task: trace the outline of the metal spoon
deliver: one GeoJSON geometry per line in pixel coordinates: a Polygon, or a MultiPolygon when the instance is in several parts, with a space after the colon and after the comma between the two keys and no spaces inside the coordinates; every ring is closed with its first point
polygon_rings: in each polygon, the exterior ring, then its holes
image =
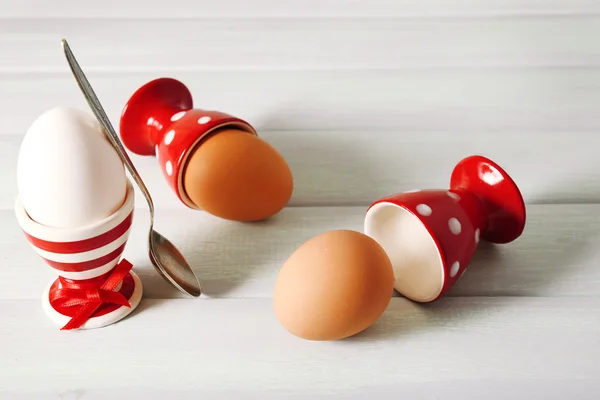
{"type": "Polygon", "coordinates": [[[153,229],[154,219],[154,206],[150,194],[122,145],[111,123],[88,81],[75,58],[66,40],[62,39],[62,44],[65,55],[75,78],[87,101],[97,119],[106,132],[109,139],[118,154],[142,192],[148,203],[150,214],[149,253],[152,264],[159,273],[181,291],[191,296],[198,297],[201,293],[200,283],[193,271],[177,248],[163,236],[153,229]]]}

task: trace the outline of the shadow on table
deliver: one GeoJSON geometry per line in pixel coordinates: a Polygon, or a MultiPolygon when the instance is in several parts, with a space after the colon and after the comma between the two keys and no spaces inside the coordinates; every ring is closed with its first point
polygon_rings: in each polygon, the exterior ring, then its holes
{"type": "Polygon", "coordinates": [[[600,232],[600,217],[596,215],[597,207],[593,205],[537,205],[528,207],[527,224],[521,237],[509,244],[497,245],[482,241],[467,271],[451,291],[451,296],[534,296],[578,295],[592,274],[597,274],[595,264],[598,256],[597,245],[600,232]]]}
{"type": "MultiPolygon", "coordinates": [[[[281,153],[291,168],[294,179],[294,193],[290,203],[298,206],[333,205],[338,206],[363,204],[387,194],[381,191],[381,177],[387,169],[371,150],[365,149],[364,139],[352,134],[347,130],[323,129],[317,132],[303,130],[293,125],[286,125],[284,121],[278,121],[273,124],[267,121],[264,126],[276,126],[277,130],[266,130],[260,133],[261,137],[281,153]]],[[[306,120],[315,119],[319,116],[307,114],[306,120]]]]}
{"type": "MultiPolygon", "coordinates": [[[[281,257],[281,248],[275,252],[275,246],[288,246],[290,242],[289,237],[293,237],[296,241],[286,254],[289,255],[306,240],[311,237],[301,237],[295,232],[293,223],[282,223],[283,219],[291,217],[284,211],[267,220],[247,223],[226,221],[214,223],[218,228],[211,232],[211,237],[207,238],[205,233],[198,236],[203,246],[210,245],[212,253],[226,251],[231,254],[217,258],[208,258],[199,252],[192,252],[189,261],[200,278],[204,276],[212,277],[203,283],[203,292],[210,297],[223,297],[249,281],[266,273],[275,275],[288,257],[281,257]],[[216,260],[229,265],[217,265],[216,260]],[[276,271],[269,271],[275,265],[276,271]]],[[[334,199],[339,193],[357,191],[347,199],[350,204],[365,192],[372,192],[375,173],[372,166],[373,162],[364,158],[364,152],[357,143],[339,140],[339,136],[329,135],[306,134],[301,131],[289,130],[279,136],[279,132],[261,132],[261,137],[279,151],[289,164],[294,178],[294,190],[290,203],[296,205],[315,205],[319,203],[319,198],[333,198],[336,205],[343,203],[334,199]],[[353,173],[358,170],[362,170],[359,177],[353,173]],[[354,185],[349,189],[343,185],[354,185]]]]}
{"type": "Polygon", "coordinates": [[[215,221],[219,228],[210,234],[211,236],[208,243],[206,237],[199,236],[203,246],[210,246],[211,258],[201,251],[192,253],[191,261],[195,271],[201,281],[203,294],[209,297],[225,297],[237,288],[245,284],[264,273],[272,262],[273,250],[278,236],[277,227],[280,219],[285,218],[285,215],[277,215],[267,220],[249,223],[229,221],[215,221]],[[264,235],[265,230],[270,233],[264,235]],[[263,233],[257,232],[263,229],[263,233]]]}
{"type": "Polygon", "coordinates": [[[542,297],[567,295],[598,294],[599,290],[592,287],[600,275],[596,265],[600,252],[597,245],[600,231],[600,217],[594,214],[598,209],[592,205],[543,205],[530,208],[527,225],[523,235],[513,243],[498,245],[485,242],[481,243],[468,269],[460,280],[446,296],[435,302],[427,304],[418,304],[404,298],[393,300],[386,311],[375,324],[361,333],[344,341],[373,341],[383,339],[393,339],[426,331],[439,330],[445,326],[457,329],[468,329],[480,318],[485,319],[507,307],[518,307],[519,297],[542,297]]]}

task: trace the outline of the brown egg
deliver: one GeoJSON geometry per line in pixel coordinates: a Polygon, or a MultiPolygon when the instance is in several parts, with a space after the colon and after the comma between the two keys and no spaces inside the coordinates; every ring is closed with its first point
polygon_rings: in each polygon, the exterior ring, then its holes
{"type": "Polygon", "coordinates": [[[256,136],[240,130],[227,129],[215,133],[201,143],[190,157],[183,174],[183,185],[186,193],[196,206],[214,215],[225,219],[239,221],[253,221],[265,219],[276,214],[288,203],[293,191],[293,180],[291,171],[284,158],[268,143],[256,136]]]}
{"type": "Polygon", "coordinates": [[[302,245],[287,259],[280,272],[274,287],[274,311],[281,324],[290,332],[298,337],[310,340],[335,340],[345,338],[361,332],[373,324],[387,308],[393,292],[394,278],[392,264],[383,249],[376,241],[361,233],[349,230],[335,230],[318,235],[302,245]]]}

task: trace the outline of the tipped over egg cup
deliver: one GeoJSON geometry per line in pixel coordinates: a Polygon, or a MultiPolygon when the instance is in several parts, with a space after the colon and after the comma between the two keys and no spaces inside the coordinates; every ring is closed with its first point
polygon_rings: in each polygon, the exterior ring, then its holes
{"type": "MultiPolygon", "coordinates": [[[[91,302],[102,299],[106,300],[111,297],[112,293],[103,293],[102,285],[113,277],[113,272],[120,267],[120,260],[128,239],[133,218],[134,206],[134,188],[128,179],[126,195],[121,207],[109,216],[99,221],[76,228],[59,228],[43,225],[31,219],[17,195],[15,203],[15,210],[18,222],[27,239],[37,254],[60,276],[51,282],[44,292],[42,298],[43,309],[51,320],[65,327],[91,302]]],[[[102,303],[79,329],[90,329],[103,327],[114,323],[124,318],[138,306],[142,296],[142,282],[133,271],[123,272],[123,279],[112,291],[120,293],[129,304],[122,305],[108,301],[102,303]]]]}
{"type": "Polygon", "coordinates": [[[132,95],[123,109],[120,121],[120,135],[126,148],[139,155],[156,155],[165,179],[180,201],[189,208],[200,209],[223,219],[239,221],[254,221],[266,219],[276,214],[288,203],[293,191],[293,181],[291,171],[283,157],[270,145],[258,137],[254,128],[246,121],[222,112],[193,108],[192,94],[184,84],[172,78],[159,78],[145,84],[132,95]]]}
{"type": "Polygon", "coordinates": [[[394,289],[408,299],[421,303],[433,302],[448,292],[466,270],[480,240],[486,240],[493,243],[508,243],[518,238],[524,230],[526,217],[525,205],[518,187],[506,172],[491,160],[481,156],[472,156],[459,161],[451,175],[449,190],[423,190],[394,194],[376,201],[368,208],[364,220],[364,233],[347,230],[336,230],[323,233],[306,242],[290,255],[280,271],[275,284],[273,298],[275,314],[279,321],[290,333],[307,340],[338,340],[357,334],[372,325],[386,309],[394,289]]]}
{"type": "Polygon", "coordinates": [[[394,287],[397,292],[416,302],[432,302],[444,295],[458,280],[467,268],[480,240],[501,244],[512,242],[521,235],[525,227],[526,213],[524,201],[516,184],[502,168],[492,161],[482,156],[470,156],[460,161],[452,171],[449,190],[421,190],[395,194],[375,201],[368,209],[364,223],[364,233],[375,240],[381,245],[392,262],[395,279],[394,287]]]}

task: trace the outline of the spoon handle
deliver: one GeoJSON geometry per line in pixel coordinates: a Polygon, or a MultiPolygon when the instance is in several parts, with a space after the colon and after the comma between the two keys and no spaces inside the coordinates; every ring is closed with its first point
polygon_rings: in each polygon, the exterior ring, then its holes
{"type": "Polygon", "coordinates": [[[62,39],[62,44],[64,52],[72,72],[92,111],[107,134],[108,138],[135,181],[143,193],[148,203],[150,210],[151,219],[153,220],[154,206],[149,192],[132,162],[127,153],[121,144],[119,139],[111,123],[90,84],[75,58],[66,40],[62,39]]]}

